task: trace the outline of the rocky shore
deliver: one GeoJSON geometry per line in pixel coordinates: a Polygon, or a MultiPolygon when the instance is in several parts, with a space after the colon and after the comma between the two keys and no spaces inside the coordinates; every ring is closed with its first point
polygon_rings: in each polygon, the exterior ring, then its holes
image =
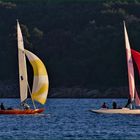
{"type": "MultiPolygon", "coordinates": [[[[53,88],[49,89],[49,97],[52,98],[127,98],[128,96],[128,87],[116,87],[102,88],[94,89],[90,88],[74,87],[66,88],[68,87],[61,87],[59,88],[53,88]]],[[[19,91],[18,82],[3,81],[1,82],[0,83],[0,98],[18,98],[19,96],[19,91]]]]}
{"type": "Polygon", "coordinates": [[[128,96],[128,88],[126,87],[115,87],[104,89],[92,89],[82,88],[78,88],[72,87],[74,88],[54,88],[50,89],[49,96],[49,97],[54,98],[127,98],[128,96]]]}

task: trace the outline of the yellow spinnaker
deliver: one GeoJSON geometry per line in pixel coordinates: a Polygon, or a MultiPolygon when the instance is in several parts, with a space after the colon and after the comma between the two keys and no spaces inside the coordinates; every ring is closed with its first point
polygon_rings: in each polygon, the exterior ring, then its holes
{"type": "Polygon", "coordinates": [[[41,103],[41,104],[45,104],[47,98],[49,85],[48,76],[47,71],[42,61],[35,55],[31,52],[27,50],[25,50],[25,53],[31,64],[33,68],[34,74],[33,86],[32,91],[32,99],[37,101],[41,103]]]}

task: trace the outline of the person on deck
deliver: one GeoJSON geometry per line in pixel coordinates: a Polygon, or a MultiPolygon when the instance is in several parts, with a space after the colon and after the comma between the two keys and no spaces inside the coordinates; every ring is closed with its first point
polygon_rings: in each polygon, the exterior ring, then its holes
{"type": "Polygon", "coordinates": [[[117,103],[114,101],[113,100],[112,107],[113,109],[117,109],[117,103]]]}
{"type": "Polygon", "coordinates": [[[0,106],[1,110],[5,110],[5,108],[2,102],[0,106]]]}
{"type": "Polygon", "coordinates": [[[31,109],[30,108],[30,106],[26,103],[24,102],[20,105],[22,105],[25,110],[31,109]]]}
{"type": "Polygon", "coordinates": [[[131,98],[128,98],[127,105],[126,103],[125,108],[127,108],[131,103],[131,98]]]}
{"type": "Polygon", "coordinates": [[[108,108],[105,102],[104,102],[101,107],[102,108],[108,108]]]}

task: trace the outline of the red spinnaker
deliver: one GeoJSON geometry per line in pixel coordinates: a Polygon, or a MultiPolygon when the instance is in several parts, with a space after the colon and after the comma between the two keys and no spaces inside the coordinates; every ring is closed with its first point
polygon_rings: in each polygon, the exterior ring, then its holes
{"type": "MultiPolygon", "coordinates": [[[[132,49],[131,48],[131,53],[136,64],[138,69],[139,75],[140,77],[140,53],[132,49]]],[[[137,91],[135,89],[135,99],[136,105],[140,105],[140,98],[137,91]]]]}

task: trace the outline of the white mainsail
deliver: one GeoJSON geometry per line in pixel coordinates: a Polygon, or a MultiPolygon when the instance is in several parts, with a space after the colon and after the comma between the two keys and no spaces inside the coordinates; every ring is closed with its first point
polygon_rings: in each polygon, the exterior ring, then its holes
{"type": "Polygon", "coordinates": [[[134,100],[135,92],[135,87],[134,74],[134,70],[133,65],[131,52],[129,40],[125,24],[125,21],[124,24],[124,29],[125,41],[126,53],[127,61],[128,73],[129,87],[129,92],[131,99],[132,102],[134,100]]]}
{"type": "Polygon", "coordinates": [[[27,84],[27,73],[26,62],[25,53],[23,39],[19,23],[17,20],[17,33],[18,49],[18,55],[19,71],[19,78],[20,94],[20,98],[22,103],[27,97],[27,89],[28,91],[27,84]]]}

